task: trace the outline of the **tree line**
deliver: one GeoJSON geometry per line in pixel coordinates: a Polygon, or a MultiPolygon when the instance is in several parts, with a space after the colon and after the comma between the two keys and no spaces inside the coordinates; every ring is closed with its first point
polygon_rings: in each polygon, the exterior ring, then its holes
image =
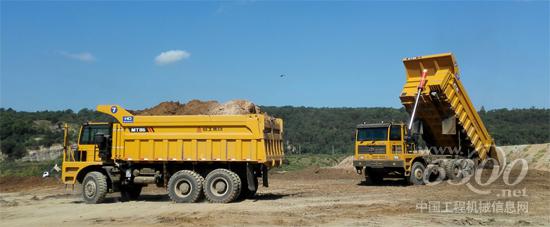
{"type": "MultiPolygon", "coordinates": [[[[260,108],[270,115],[284,119],[284,134],[286,151],[290,153],[353,153],[353,136],[356,125],[364,122],[368,123],[389,122],[406,122],[410,115],[402,108],[321,108],[285,106],[281,107],[264,106],[260,108]]],[[[26,150],[36,148],[40,146],[49,146],[55,143],[63,143],[63,124],[68,123],[71,127],[70,135],[74,142],[79,124],[89,121],[113,121],[110,116],[88,109],[83,109],[77,112],[71,110],[27,112],[10,109],[0,108],[0,151],[10,159],[17,159],[22,157],[26,154],[26,150]]],[[[532,144],[550,142],[550,109],[539,109],[535,108],[521,109],[496,109],[487,111],[482,107],[479,114],[495,141],[497,145],[532,144]]]]}

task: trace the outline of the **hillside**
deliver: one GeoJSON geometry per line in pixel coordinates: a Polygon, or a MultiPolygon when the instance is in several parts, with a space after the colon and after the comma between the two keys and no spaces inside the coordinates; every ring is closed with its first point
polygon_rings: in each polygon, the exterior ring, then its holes
{"type": "MultiPolygon", "coordinates": [[[[261,106],[261,110],[273,116],[284,118],[286,153],[302,154],[307,153],[349,153],[352,149],[352,138],[356,124],[364,122],[375,122],[388,121],[405,122],[409,116],[403,109],[391,108],[318,108],[282,106],[284,107],[261,106]]],[[[0,108],[0,130],[1,150],[5,159],[19,159],[27,155],[29,150],[38,150],[42,147],[48,147],[54,144],[62,142],[62,123],[69,123],[71,130],[70,136],[74,138],[79,124],[88,121],[111,121],[109,116],[87,109],[83,109],[77,112],[71,110],[55,111],[21,112],[10,109],[0,108]]],[[[485,111],[482,107],[480,115],[498,146],[518,144],[537,144],[550,143],[550,109],[500,109],[485,111]]]]}

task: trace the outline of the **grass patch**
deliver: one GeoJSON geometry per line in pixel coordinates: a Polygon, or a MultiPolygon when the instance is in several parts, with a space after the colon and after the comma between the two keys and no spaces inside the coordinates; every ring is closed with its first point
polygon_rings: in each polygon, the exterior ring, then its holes
{"type": "Polygon", "coordinates": [[[55,160],[35,162],[11,161],[6,161],[0,162],[0,177],[13,176],[25,177],[32,176],[42,176],[43,171],[49,171],[57,163],[60,167],[61,163],[61,159],[55,160]]]}
{"type": "Polygon", "coordinates": [[[292,171],[299,170],[310,167],[328,167],[336,165],[350,154],[302,154],[298,155],[285,155],[285,161],[281,168],[276,169],[276,171],[292,171]]]}

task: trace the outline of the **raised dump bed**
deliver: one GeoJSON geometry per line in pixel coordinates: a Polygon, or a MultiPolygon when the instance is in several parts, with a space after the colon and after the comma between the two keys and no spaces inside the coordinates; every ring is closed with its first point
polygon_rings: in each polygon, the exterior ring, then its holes
{"type": "Polygon", "coordinates": [[[477,154],[482,161],[490,153],[494,152],[494,142],[480,118],[460,80],[458,67],[452,54],[448,53],[403,59],[406,71],[406,82],[401,93],[400,98],[403,105],[408,112],[412,113],[423,70],[427,70],[425,85],[420,96],[415,119],[421,122],[422,127],[417,128],[423,135],[422,137],[428,146],[438,148],[431,150],[448,151],[454,149],[466,150],[471,157],[477,154]]]}

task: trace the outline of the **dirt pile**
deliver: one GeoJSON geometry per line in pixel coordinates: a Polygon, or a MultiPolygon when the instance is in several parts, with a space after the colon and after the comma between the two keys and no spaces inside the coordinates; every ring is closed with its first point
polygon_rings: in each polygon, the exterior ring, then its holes
{"type": "Polygon", "coordinates": [[[342,169],[353,169],[353,160],[354,156],[352,155],[353,156],[349,156],[342,160],[341,162],[331,168],[342,169]]]}
{"type": "Polygon", "coordinates": [[[509,163],[517,159],[522,158],[526,160],[530,169],[534,169],[546,171],[550,171],[550,142],[545,144],[518,145],[508,146],[503,146],[499,147],[505,152],[507,158],[507,162],[509,163]]]}
{"type": "Polygon", "coordinates": [[[210,101],[191,100],[187,103],[183,104],[179,102],[170,101],[161,103],[156,106],[142,110],[132,111],[136,115],[229,115],[252,114],[257,114],[261,113],[260,108],[252,102],[245,100],[233,100],[220,104],[219,102],[210,100],[210,101]]]}

